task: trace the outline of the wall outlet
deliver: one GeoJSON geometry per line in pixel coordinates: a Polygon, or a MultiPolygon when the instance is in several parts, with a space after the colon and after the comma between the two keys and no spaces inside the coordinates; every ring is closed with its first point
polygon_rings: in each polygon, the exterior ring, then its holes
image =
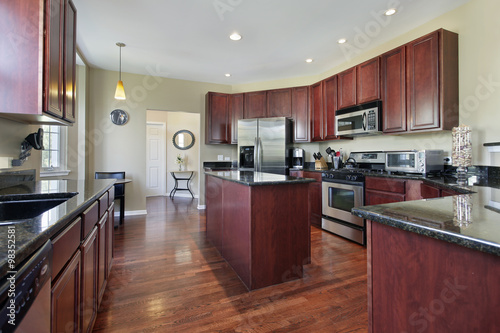
{"type": "Polygon", "coordinates": [[[444,165],[452,165],[452,160],[451,156],[448,156],[444,157],[444,165]]]}
{"type": "Polygon", "coordinates": [[[225,157],[224,160],[226,161],[230,161],[230,157],[225,157]]]}
{"type": "Polygon", "coordinates": [[[217,155],[217,160],[219,161],[223,161],[224,158],[223,155],[217,155]]]}

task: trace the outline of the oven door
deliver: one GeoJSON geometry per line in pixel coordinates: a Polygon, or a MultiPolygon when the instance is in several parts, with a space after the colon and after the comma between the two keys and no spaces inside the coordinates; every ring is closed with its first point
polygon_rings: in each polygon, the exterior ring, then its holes
{"type": "Polygon", "coordinates": [[[345,184],[323,181],[322,184],[322,214],[328,217],[336,219],[363,227],[364,225],[364,219],[351,214],[351,209],[355,207],[359,207],[364,205],[363,192],[363,184],[345,184]]]}

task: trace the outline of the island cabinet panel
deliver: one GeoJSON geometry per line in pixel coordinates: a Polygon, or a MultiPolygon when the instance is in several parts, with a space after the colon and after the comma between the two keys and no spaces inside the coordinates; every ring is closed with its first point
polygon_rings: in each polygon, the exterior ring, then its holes
{"type": "Polygon", "coordinates": [[[230,143],[230,139],[229,130],[230,126],[229,121],[229,105],[230,95],[222,93],[208,92],[206,96],[206,131],[205,144],[226,144],[230,143]]]}
{"type": "Polygon", "coordinates": [[[244,117],[244,93],[238,94],[231,94],[229,102],[230,102],[229,109],[231,122],[231,126],[229,131],[231,134],[231,144],[238,144],[238,120],[243,119],[244,117]]]}
{"type": "Polygon", "coordinates": [[[267,109],[267,91],[259,91],[255,92],[249,92],[244,94],[244,119],[259,118],[263,118],[268,116],[267,109]]]}
{"type": "Polygon", "coordinates": [[[222,181],[223,191],[223,201],[227,203],[229,200],[232,204],[224,206],[222,221],[222,250],[221,254],[231,266],[246,286],[252,286],[251,265],[251,235],[250,231],[251,221],[250,206],[251,200],[250,195],[252,189],[248,186],[243,186],[234,182],[222,181]]]}
{"type": "Polygon", "coordinates": [[[251,207],[252,211],[251,224],[251,256],[252,280],[249,289],[256,289],[303,277],[303,265],[309,262],[310,227],[308,221],[308,209],[304,207],[308,199],[307,184],[295,185],[265,186],[252,186],[251,191],[251,207]]]}
{"type": "Polygon", "coordinates": [[[207,225],[206,230],[207,238],[218,250],[222,255],[222,231],[223,233],[222,224],[223,213],[222,180],[216,177],[206,176],[205,180],[206,188],[205,190],[206,194],[206,213],[207,225]]]}
{"type": "Polygon", "coordinates": [[[405,132],[407,128],[406,90],[406,59],[405,46],[402,46],[386,53],[381,56],[381,74],[382,94],[383,116],[383,129],[384,133],[390,133],[405,132]]]}
{"type": "Polygon", "coordinates": [[[338,74],[338,108],[340,109],[356,105],[356,66],[342,72],[338,74]]]}
{"type": "Polygon", "coordinates": [[[323,81],[311,85],[310,89],[311,123],[311,141],[323,141],[323,81]]]}
{"type": "Polygon", "coordinates": [[[360,104],[380,99],[380,61],[379,57],[375,57],[357,66],[356,75],[356,104],[360,104]]]}
{"type": "Polygon", "coordinates": [[[309,87],[305,86],[303,87],[298,87],[292,88],[292,117],[294,120],[294,142],[309,142],[310,138],[310,127],[309,104],[309,87]]]}
{"type": "Polygon", "coordinates": [[[309,184],[309,200],[310,220],[311,224],[321,228],[322,208],[322,182],[321,173],[317,172],[303,171],[303,178],[312,178],[317,181],[309,184]]]}
{"type": "Polygon", "coordinates": [[[70,259],[67,266],[62,272],[58,279],[52,283],[51,308],[51,320],[52,332],[61,332],[80,333],[80,292],[81,270],[81,254],[79,250],[70,259]]]}
{"type": "Polygon", "coordinates": [[[499,257],[475,250],[367,220],[368,284],[368,302],[369,332],[500,332],[500,321],[498,317],[500,294],[500,286],[498,279],[500,272],[499,257]]]}
{"type": "Polygon", "coordinates": [[[284,89],[279,89],[271,90],[267,91],[267,117],[292,117],[292,88],[286,88],[284,89]]]}

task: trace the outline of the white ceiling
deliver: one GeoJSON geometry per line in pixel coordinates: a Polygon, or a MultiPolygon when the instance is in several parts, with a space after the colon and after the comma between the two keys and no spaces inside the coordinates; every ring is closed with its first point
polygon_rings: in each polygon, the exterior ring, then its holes
{"type": "Polygon", "coordinates": [[[119,48],[114,43],[123,42],[127,45],[122,50],[122,71],[124,72],[231,85],[320,74],[348,60],[345,49],[354,47],[361,52],[377,46],[469,1],[465,0],[141,0],[73,0],[78,12],[77,22],[78,26],[77,45],[90,66],[118,71],[119,48]],[[399,10],[393,17],[384,17],[383,12],[392,6],[399,10]],[[236,30],[244,37],[236,43],[227,37],[236,30]],[[343,36],[349,40],[343,49],[336,41],[343,36]],[[307,64],[305,58],[313,58],[314,62],[307,64]],[[224,73],[231,73],[231,77],[225,77],[224,73]]]}

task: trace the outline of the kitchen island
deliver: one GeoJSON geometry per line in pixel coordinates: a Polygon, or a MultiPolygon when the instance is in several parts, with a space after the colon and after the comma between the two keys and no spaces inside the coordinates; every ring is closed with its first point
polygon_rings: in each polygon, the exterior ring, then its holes
{"type": "MultiPolygon", "coordinates": [[[[469,186],[470,193],[440,198],[393,203],[353,208],[353,214],[367,219],[368,281],[369,332],[500,332],[500,283],[500,187],[491,181],[487,186],[469,186]]],[[[441,184],[448,188],[455,188],[450,184],[441,184]]]]}
{"type": "Polygon", "coordinates": [[[267,173],[240,171],[221,171],[219,172],[206,172],[206,202],[207,238],[218,250],[221,255],[231,266],[249,290],[256,289],[300,278],[303,274],[303,265],[310,262],[310,224],[308,198],[309,184],[315,180],[267,173]]]}

